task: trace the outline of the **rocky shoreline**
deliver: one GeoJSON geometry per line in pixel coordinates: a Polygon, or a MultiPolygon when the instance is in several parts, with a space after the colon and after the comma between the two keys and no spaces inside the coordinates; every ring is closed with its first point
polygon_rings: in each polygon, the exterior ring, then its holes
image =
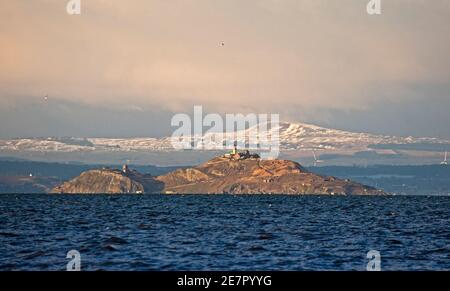
{"type": "Polygon", "coordinates": [[[328,195],[388,195],[384,191],[345,179],[319,175],[306,170],[298,163],[287,160],[266,160],[256,159],[235,160],[224,157],[217,157],[207,162],[192,168],[179,169],[164,175],[154,176],[143,174],[125,167],[121,170],[113,169],[105,169],[91,170],[84,172],[79,176],[52,189],[49,193],[82,194],[94,194],[98,193],[117,194],[154,194],[158,193],[165,194],[278,194],[301,195],[315,194],[328,195]]]}

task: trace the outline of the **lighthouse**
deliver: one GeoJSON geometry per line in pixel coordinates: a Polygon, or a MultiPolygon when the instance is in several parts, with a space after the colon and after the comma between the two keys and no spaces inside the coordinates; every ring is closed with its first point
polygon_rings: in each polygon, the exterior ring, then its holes
{"type": "Polygon", "coordinates": [[[441,165],[448,165],[447,156],[447,150],[444,155],[444,159],[441,163],[441,165]]]}

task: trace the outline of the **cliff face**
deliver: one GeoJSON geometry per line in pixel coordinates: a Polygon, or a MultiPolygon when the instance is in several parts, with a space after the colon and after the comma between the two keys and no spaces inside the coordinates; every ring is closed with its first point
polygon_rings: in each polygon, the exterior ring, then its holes
{"type": "Polygon", "coordinates": [[[361,184],[332,177],[325,177],[307,171],[295,162],[283,160],[261,160],[251,159],[234,161],[226,158],[215,158],[202,165],[192,168],[178,170],[165,175],[156,177],[156,179],[164,184],[163,192],[168,194],[177,193],[194,194],[198,193],[213,194],[227,193],[234,194],[317,194],[340,195],[384,195],[384,192],[361,184]]]}
{"type": "Polygon", "coordinates": [[[262,160],[256,159],[230,160],[229,158],[217,157],[195,168],[179,169],[168,174],[155,177],[141,174],[135,171],[130,171],[126,173],[116,170],[92,170],[83,173],[79,176],[53,189],[51,193],[130,193],[201,194],[314,194],[341,195],[385,195],[383,191],[357,183],[332,177],[321,176],[307,171],[296,162],[284,160],[262,160]]]}
{"type": "Polygon", "coordinates": [[[157,188],[160,183],[155,181],[151,175],[147,175],[141,174],[135,171],[131,171],[127,173],[122,172],[118,170],[104,169],[99,170],[91,170],[84,172],[79,176],[52,189],[51,193],[77,193],[81,194],[94,193],[105,193],[109,194],[120,193],[133,193],[133,194],[158,192],[162,188],[157,188]]]}

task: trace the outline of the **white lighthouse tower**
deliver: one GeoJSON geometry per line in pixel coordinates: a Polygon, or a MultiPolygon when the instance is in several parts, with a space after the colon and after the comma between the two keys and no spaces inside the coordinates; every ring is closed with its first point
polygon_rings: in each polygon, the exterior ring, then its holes
{"type": "Polygon", "coordinates": [[[444,155],[444,159],[441,163],[441,165],[448,165],[447,156],[447,150],[444,155]]]}

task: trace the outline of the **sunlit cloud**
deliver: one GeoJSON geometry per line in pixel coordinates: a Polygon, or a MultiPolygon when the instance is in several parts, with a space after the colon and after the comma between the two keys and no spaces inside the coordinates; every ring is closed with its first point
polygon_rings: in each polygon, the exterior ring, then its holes
{"type": "Polygon", "coordinates": [[[108,107],[157,108],[174,111],[188,111],[195,104],[201,104],[210,110],[221,112],[250,111],[276,111],[295,119],[295,110],[313,112],[317,109],[344,110],[366,110],[375,104],[434,98],[433,84],[450,88],[450,39],[447,31],[450,24],[450,6],[447,0],[424,1],[420,0],[383,1],[383,14],[378,16],[369,16],[365,10],[366,1],[357,0],[282,0],[214,1],[204,0],[126,1],[112,0],[104,1],[96,0],[82,1],[82,15],[67,15],[64,1],[51,0],[43,1],[2,1],[0,12],[0,102],[10,106],[19,100],[36,100],[47,94],[56,99],[108,107]],[[413,89],[417,86],[430,87],[430,91],[420,91],[421,96],[413,89]]]}

